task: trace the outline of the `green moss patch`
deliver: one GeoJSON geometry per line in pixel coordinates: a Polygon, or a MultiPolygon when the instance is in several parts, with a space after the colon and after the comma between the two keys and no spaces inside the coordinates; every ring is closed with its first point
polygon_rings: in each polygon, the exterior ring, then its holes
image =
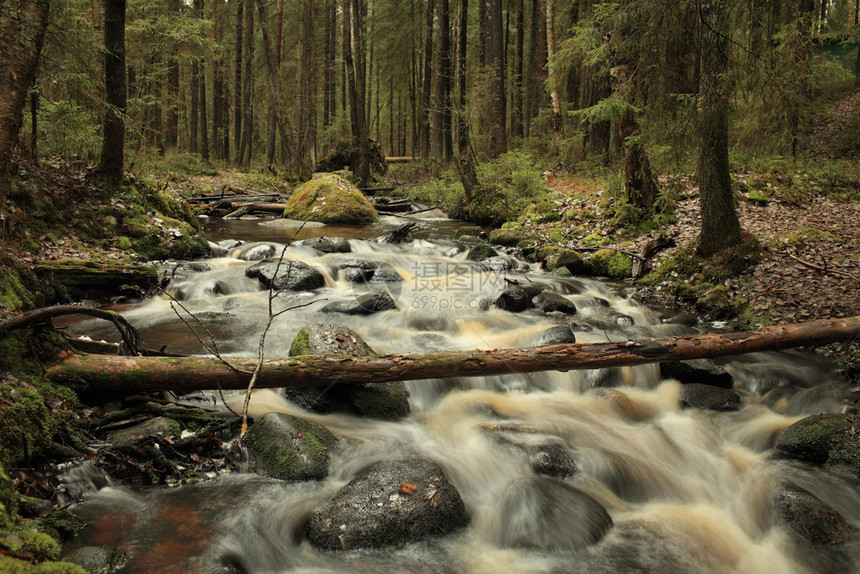
{"type": "Polygon", "coordinates": [[[315,174],[314,178],[297,188],[287,202],[283,216],[292,219],[315,221],[328,224],[367,224],[380,221],[375,209],[359,190],[351,183],[333,173],[315,174]]]}

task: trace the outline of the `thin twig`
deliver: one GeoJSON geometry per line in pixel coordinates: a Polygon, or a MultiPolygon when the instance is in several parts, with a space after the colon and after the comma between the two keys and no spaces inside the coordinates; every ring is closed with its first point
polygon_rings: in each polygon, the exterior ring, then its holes
{"type": "Polygon", "coordinates": [[[829,269],[825,267],[821,267],[809,262],[803,260],[789,252],[786,252],[788,256],[803,265],[816,270],[820,271],[824,273],[833,273],[845,276],[850,278],[856,281],[860,282],[860,278],[857,277],[849,273],[842,271],[833,269],[829,269]]]}

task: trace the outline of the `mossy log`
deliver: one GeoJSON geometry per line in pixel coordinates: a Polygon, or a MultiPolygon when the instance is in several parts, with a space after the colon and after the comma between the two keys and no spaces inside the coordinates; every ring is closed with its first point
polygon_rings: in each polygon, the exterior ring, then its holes
{"type": "MultiPolygon", "coordinates": [[[[808,323],[766,327],[755,331],[707,334],[696,336],[651,340],[634,340],[606,343],[549,345],[538,347],[421,354],[399,354],[362,357],[326,355],[266,359],[256,387],[326,386],[330,384],[365,383],[468,376],[480,376],[552,370],[588,369],[700,358],[708,358],[823,344],[860,338],[860,316],[846,319],[813,321],[808,323]]],[[[217,388],[243,389],[248,382],[217,359],[209,357],[132,357],[85,355],[70,357],[48,370],[46,376],[53,381],[94,391],[122,393],[162,390],[187,391],[217,388]]],[[[256,359],[230,358],[232,365],[242,371],[249,372],[255,369],[256,359]]]]}

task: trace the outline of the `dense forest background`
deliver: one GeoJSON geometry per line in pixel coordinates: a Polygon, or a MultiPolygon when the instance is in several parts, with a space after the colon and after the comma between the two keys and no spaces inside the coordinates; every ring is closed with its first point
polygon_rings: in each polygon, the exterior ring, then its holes
{"type": "MultiPolygon", "coordinates": [[[[805,151],[799,128],[820,97],[857,82],[858,0],[674,1],[561,2],[549,0],[421,0],[168,0],[160,1],[128,0],[125,10],[127,168],[137,169],[155,161],[203,162],[219,166],[265,166],[296,177],[306,177],[322,157],[365,133],[381,145],[386,155],[422,157],[441,163],[472,153],[479,162],[521,148],[552,155],[569,168],[584,160],[607,163],[633,145],[644,145],[659,171],[682,171],[695,159],[694,125],[702,78],[702,54],[716,50],[727,59],[719,73],[730,97],[732,147],[750,155],[796,155],[805,151]],[[708,19],[703,10],[719,12],[708,19]]],[[[110,0],[61,0],[52,3],[45,44],[23,132],[42,153],[99,157],[105,103],[104,37],[105,15],[121,3],[110,0]]]]}
{"type": "MultiPolygon", "coordinates": [[[[702,253],[738,244],[742,232],[731,212],[730,170],[767,169],[768,160],[820,161],[810,141],[809,119],[858,87],[858,0],[747,1],[737,0],[621,0],[617,1],[497,0],[233,0],[39,0],[48,28],[18,140],[21,153],[96,160],[111,183],[119,184],[124,169],[143,174],[170,171],[191,172],[232,167],[273,174],[290,181],[307,180],[314,169],[350,166],[364,186],[384,167],[380,155],[418,158],[426,175],[454,175],[458,189],[438,199],[453,214],[481,223],[499,223],[516,216],[515,197],[500,197],[491,179],[511,179],[508,194],[528,193],[528,183],[515,181],[526,166],[570,173],[611,174],[619,191],[613,208],[622,219],[637,221],[671,209],[672,196],[653,174],[695,173],[702,193],[702,253]]],[[[835,142],[828,142],[828,160],[853,159],[860,148],[860,117],[851,117],[835,142]]]]}

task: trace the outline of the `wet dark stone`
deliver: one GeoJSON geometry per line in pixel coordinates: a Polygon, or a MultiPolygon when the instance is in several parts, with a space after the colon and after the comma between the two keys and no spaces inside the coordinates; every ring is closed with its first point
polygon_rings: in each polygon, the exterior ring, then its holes
{"type": "Polygon", "coordinates": [[[268,259],[276,255],[276,248],[273,244],[264,243],[262,244],[248,244],[243,246],[239,258],[246,261],[260,261],[268,259]]]}
{"type": "Polygon", "coordinates": [[[561,445],[553,443],[548,443],[539,446],[530,452],[530,461],[533,469],[536,473],[558,479],[563,479],[573,475],[578,471],[575,463],[566,450],[561,445]]]}
{"type": "Polygon", "coordinates": [[[725,411],[735,411],[740,409],[740,395],[734,391],[717,387],[695,383],[683,385],[680,392],[680,400],[682,405],[686,407],[698,408],[702,410],[725,411]]]}
{"type": "Polygon", "coordinates": [[[566,324],[549,328],[541,332],[536,335],[534,345],[571,344],[577,342],[571,326],[566,324]]]}
{"type": "Polygon", "coordinates": [[[361,548],[380,548],[405,545],[430,537],[445,535],[466,526],[469,520],[464,504],[458,492],[435,463],[421,459],[380,462],[364,470],[338,492],[331,501],[315,509],[306,528],[307,535],[313,545],[320,548],[335,550],[351,550],[361,548]]]}
{"type": "Polygon", "coordinates": [[[320,310],[325,313],[341,313],[351,315],[368,315],[382,311],[396,308],[395,302],[388,293],[380,292],[382,293],[368,293],[357,297],[352,301],[338,301],[327,304],[320,310]]]}
{"type": "Polygon", "coordinates": [[[663,318],[662,322],[665,324],[673,324],[694,327],[698,324],[698,319],[694,314],[682,311],[674,314],[668,317],[663,318]]]}
{"type": "Polygon", "coordinates": [[[856,538],[857,532],[843,516],[807,491],[796,486],[784,484],[777,496],[776,508],[780,521],[798,536],[814,544],[831,545],[839,545],[856,538]]]}
{"type": "Polygon", "coordinates": [[[567,323],[574,332],[593,332],[593,327],[587,324],[580,321],[575,320],[567,323]]]}
{"type": "Polygon", "coordinates": [[[226,282],[218,280],[215,283],[212,289],[212,293],[218,295],[227,295],[232,294],[233,290],[226,282]]]}
{"type": "Polygon", "coordinates": [[[348,259],[338,264],[337,267],[339,269],[358,268],[359,269],[375,269],[380,266],[376,263],[368,260],[362,259],[352,258],[354,259],[348,259]]]}
{"type": "Polygon", "coordinates": [[[130,556],[126,549],[118,547],[102,545],[103,546],[83,546],[62,559],[78,565],[88,572],[95,573],[102,573],[107,574],[122,571],[128,564],[130,556]]]}
{"type": "Polygon", "coordinates": [[[490,258],[497,257],[498,253],[490,246],[486,244],[479,244],[471,248],[466,257],[466,260],[480,262],[490,258]]]}
{"type": "MultiPolygon", "coordinates": [[[[326,387],[289,387],[284,390],[285,397],[290,401],[308,410],[324,413],[333,412],[341,412],[383,420],[397,420],[406,416],[410,413],[408,394],[402,381],[372,384],[342,385],[333,384],[326,387]]],[[[358,334],[346,327],[330,324],[317,324],[304,327],[293,340],[289,356],[329,354],[359,356],[368,356],[375,353],[358,334]]]]}
{"type": "Polygon", "coordinates": [[[613,521],[602,505],[581,490],[564,482],[546,477],[523,477],[513,481],[500,495],[498,523],[493,542],[502,547],[517,548],[535,548],[549,550],[576,550],[596,543],[613,527],[613,521]]]}
{"type": "Polygon", "coordinates": [[[661,377],[675,379],[685,384],[697,383],[729,389],[733,387],[733,377],[724,369],[709,359],[696,359],[698,360],[676,361],[664,362],[660,363],[661,377]]]}
{"type": "Polygon", "coordinates": [[[571,315],[576,313],[576,306],[566,298],[556,293],[545,291],[534,297],[533,304],[539,309],[544,312],[560,312],[571,315]]]}
{"type": "Polygon", "coordinates": [[[627,315],[623,314],[613,314],[612,319],[615,324],[619,326],[632,326],[636,323],[633,318],[627,315]]]}
{"type": "Polygon", "coordinates": [[[777,439],[775,447],[780,453],[788,457],[807,462],[843,468],[850,474],[860,477],[860,433],[851,432],[852,424],[844,414],[819,414],[804,418],[783,430],[777,439]]]}
{"type": "Polygon", "coordinates": [[[503,256],[493,256],[480,261],[480,266],[483,270],[491,272],[500,272],[512,270],[515,266],[515,262],[512,260],[503,256]]]}
{"type": "Polygon", "coordinates": [[[321,480],[328,475],[328,451],[337,444],[337,439],[325,427],[314,422],[284,414],[272,412],[265,415],[251,425],[244,439],[244,443],[250,453],[256,469],[260,474],[288,481],[321,480]]]}
{"type": "Polygon", "coordinates": [[[274,290],[301,291],[316,289],[325,286],[325,280],[322,274],[311,266],[299,261],[283,260],[279,266],[277,260],[268,260],[249,266],[244,273],[247,277],[259,279],[266,289],[271,283],[274,290]],[[277,268],[277,277],[274,276],[277,268]]]}
{"type": "Polygon", "coordinates": [[[348,240],[344,238],[332,239],[325,237],[321,237],[315,239],[307,240],[304,244],[324,253],[351,253],[351,247],[348,240]]]}
{"type": "Polygon", "coordinates": [[[530,284],[523,286],[513,286],[506,289],[501,293],[494,303],[500,309],[512,312],[520,312],[534,307],[533,298],[543,291],[545,286],[540,284],[530,284]]]}
{"type": "Polygon", "coordinates": [[[383,269],[375,271],[370,278],[370,282],[381,283],[390,283],[401,282],[403,281],[403,277],[393,270],[383,269]]]}
{"type": "Polygon", "coordinates": [[[555,268],[566,268],[574,276],[592,275],[596,272],[592,263],[586,260],[577,252],[569,250],[564,250],[559,253],[558,258],[555,264],[555,268]]]}
{"type": "Polygon", "coordinates": [[[345,278],[352,283],[365,283],[374,275],[374,269],[354,268],[347,268],[345,278]]]}

